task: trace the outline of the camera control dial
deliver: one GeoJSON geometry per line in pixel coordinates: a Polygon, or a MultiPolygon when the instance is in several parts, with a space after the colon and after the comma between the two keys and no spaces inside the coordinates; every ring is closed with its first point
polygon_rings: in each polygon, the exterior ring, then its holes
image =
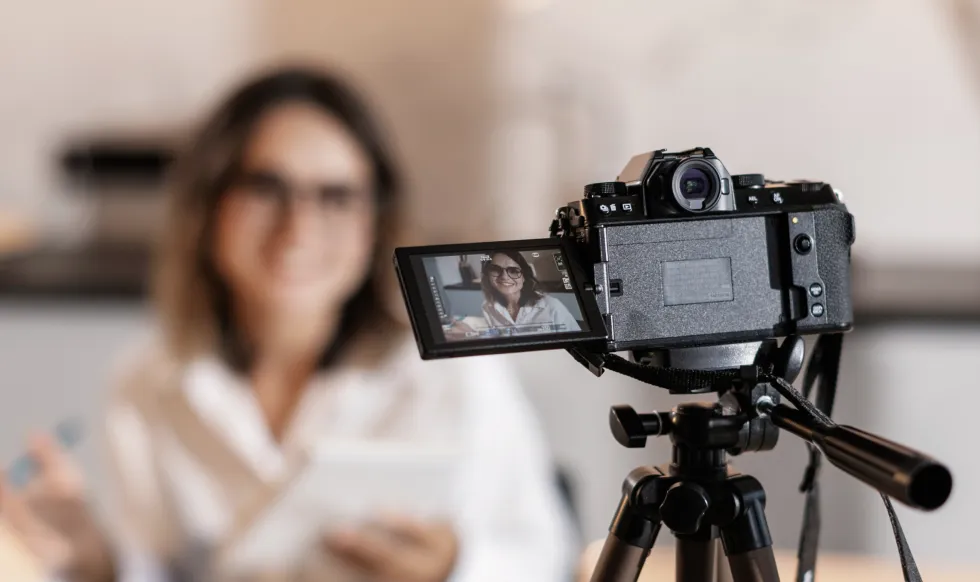
{"type": "Polygon", "coordinates": [[[762,188],[765,184],[765,178],[763,174],[742,174],[731,176],[736,187],[737,188],[762,188]]]}
{"type": "Polygon", "coordinates": [[[625,196],[627,193],[627,188],[625,182],[600,182],[586,185],[584,189],[585,198],[594,198],[614,196],[625,196]]]}

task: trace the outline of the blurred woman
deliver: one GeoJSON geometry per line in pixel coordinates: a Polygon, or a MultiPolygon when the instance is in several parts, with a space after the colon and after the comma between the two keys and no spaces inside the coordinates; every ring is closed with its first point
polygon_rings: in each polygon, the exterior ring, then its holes
{"type": "Polygon", "coordinates": [[[539,290],[539,283],[528,262],[518,251],[497,251],[491,254],[490,261],[484,262],[482,269],[482,284],[485,300],[482,310],[489,326],[497,328],[510,328],[516,333],[521,333],[523,329],[527,333],[546,333],[556,331],[580,331],[580,324],[561,301],[539,290]]]}
{"type": "Polygon", "coordinates": [[[287,572],[257,572],[287,576],[289,580],[380,580],[396,582],[558,581],[570,573],[569,527],[542,434],[506,362],[481,357],[423,364],[409,335],[388,307],[382,282],[391,270],[389,238],[396,230],[399,178],[379,131],[361,100],[338,78],[294,68],[263,76],[238,89],[205,123],[178,174],[155,288],[161,322],[160,337],[131,356],[108,408],[107,436],[117,484],[114,512],[120,544],[103,534],[85,508],[83,482],[59,450],[43,438],[33,448],[43,470],[26,499],[5,490],[2,503],[17,510],[19,526],[40,552],[70,580],[84,582],[203,579],[219,581],[214,555],[257,492],[268,491],[302,453],[333,442],[391,442],[458,447],[453,516],[444,521],[395,516],[327,538],[302,564],[287,572]],[[36,508],[67,508],[53,516],[36,508]]]}

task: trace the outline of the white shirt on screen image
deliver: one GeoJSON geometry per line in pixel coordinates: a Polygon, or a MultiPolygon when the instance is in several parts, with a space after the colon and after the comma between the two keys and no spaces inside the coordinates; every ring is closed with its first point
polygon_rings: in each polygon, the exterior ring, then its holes
{"type": "MultiPolygon", "coordinates": [[[[209,573],[209,550],[227,536],[235,518],[234,497],[254,485],[267,486],[282,475],[291,456],[314,445],[355,439],[367,443],[396,439],[409,443],[451,443],[460,450],[452,507],[461,550],[451,582],[562,582],[570,578],[575,562],[575,529],[556,483],[556,472],[537,418],[506,358],[490,356],[422,362],[412,340],[407,339],[373,369],[342,371],[314,378],[280,444],[269,433],[249,386],[216,359],[201,359],[180,372],[177,386],[154,386],[150,379],[159,373],[151,355],[132,360],[111,401],[107,421],[109,451],[116,477],[115,524],[121,542],[121,582],[182,582],[187,579],[223,582],[209,573]],[[176,438],[175,425],[161,420],[152,403],[161,390],[183,393],[193,413],[210,426],[228,447],[226,457],[248,470],[249,477],[238,477],[229,484],[218,463],[201,462],[197,444],[176,438]]],[[[272,580],[324,580],[343,582],[363,580],[327,561],[315,562],[313,570],[272,580]]]]}
{"type": "MultiPolygon", "coordinates": [[[[488,301],[483,304],[483,313],[489,326],[493,328],[532,325],[552,325],[559,326],[559,332],[572,332],[581,330],[580,324],[564,304],[559,300],[547,294],[543,294],[542,298],[535,302],[520,307],[516,318],[512,317],[506,306],[502,305],[496,301],[492,302],[488,301]]],[[[547,333],[555,331],[550,329],[538,330],[530,333],[547,333]]]]}

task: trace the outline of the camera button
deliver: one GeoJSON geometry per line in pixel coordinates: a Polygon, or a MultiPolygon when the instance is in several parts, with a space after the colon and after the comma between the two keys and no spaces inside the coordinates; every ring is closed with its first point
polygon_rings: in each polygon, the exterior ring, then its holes
{"type": "Polygon", "coordinates": [[[811,314],[815,317],[819,317],[823,316],[825,311],[823,304],[817,303],[811,306],[811,314]]]}
{"type": "Polygon", "coordinates": [[[809,236],[805,234],[801,234],[796,237],[794,241],[794,247],[796,251],[800,254],[808,254],[812,249],[813,244],[812,240],[809,236]]]}
{"type": "Polygon", "coordinates": [[[809,292],[811,296],[816,298],[821,296],[823,292],[822,286],[818,283],[812,283],[809,288],[809,292]]]}
{"type": "Polygon", "coordinates": [[[730,180],[727,178],[722,178],[721,183],[721,195],[727,195],[731,192],[730,184],[730,180]]]}

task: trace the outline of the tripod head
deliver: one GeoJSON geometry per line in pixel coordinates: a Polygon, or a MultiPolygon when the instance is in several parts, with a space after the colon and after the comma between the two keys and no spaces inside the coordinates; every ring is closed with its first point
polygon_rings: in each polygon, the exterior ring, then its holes
{"type": "MultiPolygon", "coordinates": [[[[613,406],[610,411],[609,421],[612,434],[621,445],[631,448],[645,447],[647,437],[669,435],[675,445],[708,449],[722,449],[733,456],[746,452],[771,450],[777,445],[780,428],[805,440],[818,448],[832,464],[881,492],[911,507],[932,511],[943,505],[951,493],[952,475],[946,467],[927,455],[857,428],[819,422],[803,411],[780,403],[780,393],[770,383],[748,375],[693,393],[719,392],[719,405],[712,407],[710,416],[698,416],[699,424],[693,427],[690,415],[678,413],[690,407],[683,403],[669,413],[640,414],[628,405],[613,406]]],[[[805,342],[800,336],[789,336],[778,346],[775,340],[735,345],[664,350],[633,355],[640,365],[675,369],[709,371],[770,367],[775,376],[791,384],[802,372],[805,355],[805,342]]]]}
{"type": "Polygon", "coordinates": [[[780,345],[774,340],[733,345],[634,352],[632,362],[611,354],[598,354],[576,349],[569,350],[575,358],[598,376],[607,368],[679,394],[719,393],[718,403],[692,402],[679,404],[670,412],[637,413],[630,405],[612,406],[609,417],[611,431],[619,443],[630,448],[644,447],[649,436],[669,436],[672,443],[672,463],[658,467],[638,467],[624,481],[622,498],[592,578],[593,582],[634,582],[663,524],[677,537],[678,581],[695,582],[715,580],[714,540],[720,536],[735,582],[778,582],[765,515],[765,494],[758,480],[733,470],[726,456],[775,448],[781,428],[810,443],[810,462],[801,490],[807,494],[797,580],[813,580],[819,527],[816,479],[822,453],[832,464],[881,492],[895,531],[907,578],[916,568],[888,498],[919,509],[933,510],[944,504],[951,492],[952,478],[948,469],[931,457],[862,430],[834,423],[829,416],[836,387],[841,344],[840,337],[822,336],[805,373],[803,396],[791,384],[803,370],[805,345],[801,336],[788,336],[780,345]],[[806,398],[817,378],[821,378],[815,405],[806,398]],[[784,396],[794,407],[779,403],[784,396]]]}
{"type": "MultiPolygon", "coordinates": [[[[711,371],[741,368],[745,366],[771,367],[776,375],[792,383],[802,370],[805,357],[805,342],[800,336],[789,336],[780,346],[775,340],[740,344],[634,353],[633,357],[643,365],[678,369],[711,371]]],[[[728,424],[737,424],[737,442],[729,447],[729,453],[735,455],[742,452],[771,450],[777,445],[779,431],[767,415],[751,415],[744,412],[752,410],[758,402],[780,403],[780,393],[767,383],[733,380],[728,386],[715,386],[728,424]]],[[[618,405],[610,410],[610,427],[617,442],[629,448],[645,447],[647,437],[666,433],[648,433],[643,427],[645,422],[653,422],[649,415],[639,415],[629,405],[618,405]]],[[[709,390],[685,391],[685,393],[703,393],[709,390]]]]}

